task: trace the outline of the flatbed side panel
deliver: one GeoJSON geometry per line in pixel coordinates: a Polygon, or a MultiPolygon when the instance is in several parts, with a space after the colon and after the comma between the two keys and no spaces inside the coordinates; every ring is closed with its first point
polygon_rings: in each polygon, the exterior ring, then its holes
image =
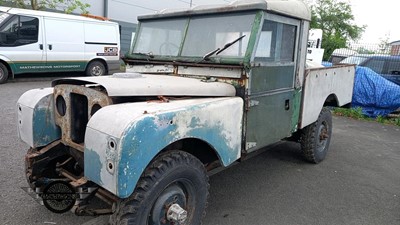
{"type": "Polygon", "coordinates": [[[317,120],[320,112],[328,96],[335,95],[339,106],[342,106],[351,102],[352,98],[355,73],[355,69],[354,65],[347,65],[343,66],[316,68],[306,70],[306,75],[303,92],[302,108],[299,128],[303,128],[308,125],[309,125],[317,120]]]}

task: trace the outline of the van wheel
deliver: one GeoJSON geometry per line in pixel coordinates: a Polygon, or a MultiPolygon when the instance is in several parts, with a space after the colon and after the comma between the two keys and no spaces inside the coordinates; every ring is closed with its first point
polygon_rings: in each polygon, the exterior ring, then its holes
{"type": "Polygon", "coordinates": [[[9,72],[7,68],[4,64],[0,63],[0,84],[6,83],[9,75],[9,72]]]}
{"type": "Polygon", "coordinates": [[[160,155],[148,166],[139,180],[135,190],[130,197],[123,199],[116,203],[114,213],[110,218],[110,224],[117,225],[137,224],[144,225],[181,224],[200,225],[206,209],[209,188],[208,177],[204,166],[197,158],[190,154],[182,151],[171,151],[160,155]]]}
{"type": "Polygon", "coordinates": [[[87,65],[86,74],[88,76],[101,76],[106,74],[106,69],[103,63],[98,61],[94,61],[90,63],[89,63],[88,67],[87,65]]]}
{"type": "Polygon", "coordinates": [[[325,157],[329,148],[332,132],[332,118],[331,113],[329,109],[324,107],[321,111],[317,121],[301,130],[301,136],[300,140],[302,152],[306,160],[312,163],[318,163],[322,161],[325,157]]]}

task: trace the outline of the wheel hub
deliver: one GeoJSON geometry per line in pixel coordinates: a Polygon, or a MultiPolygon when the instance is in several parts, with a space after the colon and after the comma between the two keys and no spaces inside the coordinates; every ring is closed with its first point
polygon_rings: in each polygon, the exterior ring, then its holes
{"type": "Polygon", "coordinates": [[[171,222],[178,223],[176,224],[181,224],[185,222],[187,218],[187,211],[182,208],[179,204],[172,204],[169,208],[167,212],[167,220],[171,222]]]}
{"type": "Polygon", "coordinates": [[[99,66],[95,66],[94,68],[93,66],[92,72],[94,75],[99,76],[101,75],[101,70],[99,66]]]}
{"type": "Polygon", "coordinates": [[[328,126],[327,128],[326,124],[322,123],[319,128],[318,133],[319,140],[318,141],[317,148],[320,152],[324,150],[326,146],[328,138],[329,138],[328,130],[328,126]]]}
{"type": "Polygon", "coordinates": [[[175,185],[170,186],[163,191],[155,202],[152,208],[149,219],[149,225],[174,224],[178,224],[176,225],[182,224],[186,221],[187,217],[187,212],[185,209],[187,200],[184,190],[177,184],[173,184],[175,185]]]}

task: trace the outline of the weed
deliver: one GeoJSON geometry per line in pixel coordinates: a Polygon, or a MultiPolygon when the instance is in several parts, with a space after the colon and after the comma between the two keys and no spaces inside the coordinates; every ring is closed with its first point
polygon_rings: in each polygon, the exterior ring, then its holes
{"type": "Polygon", "coordinates": [[[362,108],[360,107],[356,107],[358,108],[349,108],[351,109],[343,108],[334,108],[333,112],[334,112],[335,115],[348,117],[356,119],[364,119],[368,120],[369,118],[362,114],[362,108]]]}
{"type": "Polygon", "coordinates": [[[374,119],[366,116],[362,114],[362,108],[360,107],[356,107],[358,108],[349,108],[351,109],[345,108],[334,108],[333,111],[334,115],[348,117],[359,120],[374,121],[385,124],[390,124],[400,126],[400,117],[393,118],[381,116],[379,116],[374,119]]]}
{"type": "Polygon", "coordinates": [[[380,123],[385,123],[385,118],[382,116],[380,115],[376,117],[376,121],[380,123]]]}

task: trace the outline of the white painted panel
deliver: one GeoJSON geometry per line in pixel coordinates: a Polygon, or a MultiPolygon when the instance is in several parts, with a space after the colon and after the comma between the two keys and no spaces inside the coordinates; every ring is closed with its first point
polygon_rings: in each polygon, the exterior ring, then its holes
{"type": "Polygon", "coordinates": [[[41,100],[46,96],[53,94],[53,88],[43,88],[41,89],[36,89],[30,90],[24,93],[19,99],[17,103],[18,128],[18,135],[20,139],[32,147],[35,147],[33,141],[33,112],[37,103],[41,100]]]}
{"type": "Polygon", "coordinates": [[[85,81],[89,83],[98,84],[102,86],[106,89],[109,96],[186,96],[236,96],[236,90],[233,85],[220,82],[204,82],[199,79],[181,77],[177,76],[157,75],[144,75],[133,73],[126,73],[125,77],[123,73],[119,73],[112,76],[88,77],[62,79],[55,82],[60,84],[69,82],[75,80],[85,81]]]}
{"type": "Polygon", "coordinates": [[[63,19],[53,18],[49,18],[45,17],[45,29],[46,43],[45,47],[47,50],[47,62],[56,61],[82,61],[84,58],[84,21],[76,21],[63,19]]]}
{"type": "Polygon", "coordinates": [[[119,38],[118,34],[119,34],[118,26],[117,26],[113,24],[104,24],[85,22],[84,26],[85,42],[109,43],[119,43],[119,38]]]}
{"type": "Polygon", "coordinates": [[[352,98],[355,73],[355,66],[337,66],[335,67],[329,67],[310,69],[306,70],[306,77],[303,92],[303,97],[300,129],[316,121],[328,95],[334,94],[337,98],[339,106],[342,106],[351,102],[352,98]]]}

